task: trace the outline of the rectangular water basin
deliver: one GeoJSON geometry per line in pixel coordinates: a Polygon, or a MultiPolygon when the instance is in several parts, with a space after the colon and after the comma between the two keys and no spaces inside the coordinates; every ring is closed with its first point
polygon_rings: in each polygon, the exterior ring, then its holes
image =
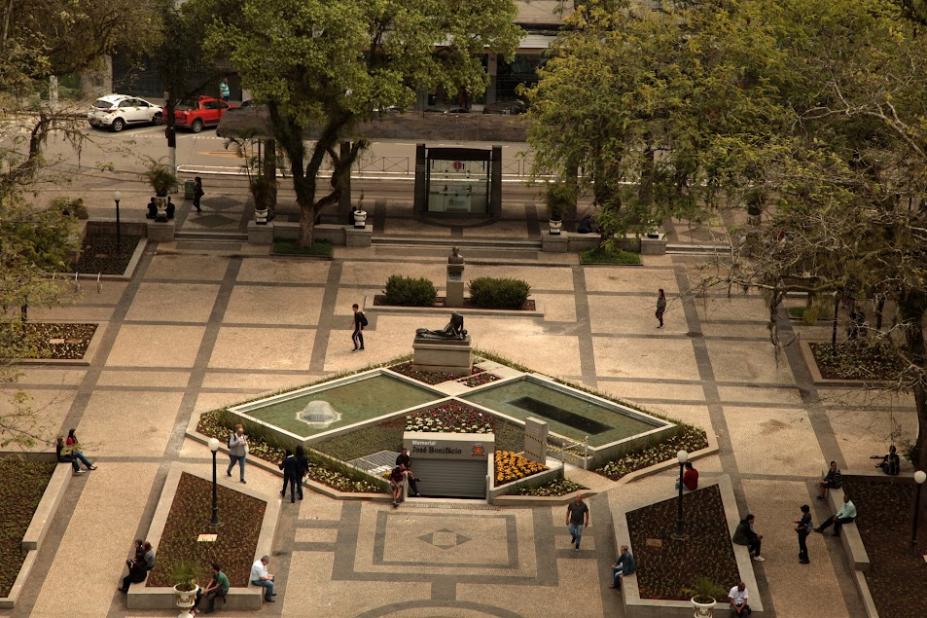
{"type": "Polygon", "coordinates": [[[461,398],[520,420],[530,416],[548,422],[550,431],[580,442],[589,435],[589,445],[595,447],[619,441],[666,426],[666,422],[568,387],[529,375],[519,379],[484,388],[466,395],[461,398]]]}
{"type": "Polygon", "coordinates": [[[295,437],[306,439],[319,434],[409,408],[416,407],[440,399],[443,395],[400,378],[376,371],[312,386],[230,408],[231,412],[280,429],[295,437]],[[310,406],[311,402],[325,402],[329,405],[321,404],[310,406]]]}

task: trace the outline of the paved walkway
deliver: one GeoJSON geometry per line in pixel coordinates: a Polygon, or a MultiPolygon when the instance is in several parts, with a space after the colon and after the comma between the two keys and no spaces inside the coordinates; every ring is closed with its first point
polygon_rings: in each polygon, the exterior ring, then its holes
{"type": "MultiPolygon", "coordinates": [[[[389,273],[414,274],[443,282],[444,260],[417,255],[381,255],[377,248],[340,252],[332,262],[304,261],[176,245],[149,247],[132,282],[105,282],[102,291],[88,290],[71,306],[32,313],[34,318],[91,319],[107,323],[102,345],[91,366],[26,368],[21,383],[32,394],[50,431],[75,427],[100,469],[73,480],[14,616],[129,616],[115,588],[133,538],[145,536],[171,460],[209,466],[206,449],[183,438],[191,414],[408,352],[415,327],[443,323],[445,316],[372,315],[365,355],[350,352],[350,305],[380,290],[389,273]]],[[[813,481],[831,458],[848,468],[869,465],[868,455],[883,451],[892,415],[909,437],[917,424],[910,401],[858,401],[839,388],[815,389],[794,346],[776,361],[766,337],[764,301],[758,296],[692,298],[684,295],[700,277],[693,257],[647,257],[643,268],[469,264],[466,274],[524,277],[545,307],[545,318],[495,317],[467,318],[475,344],[549,374],[584,383],[716,433],[722,451],[698,464],[704,475],[731,474],[740,510],[755,512],[768,560],[757,568],[764,603],[781,616],[859,616],[860,609],[838,546],[831,539],[809,538],[812,565],[799,568],[792,523],[800,503],[812,503],[816,520],[826,515],[813,499],[813,481]],[[670,297],[665,330],[656,330],[652,314],[657,286],[670,297]]],[[[259,613],[295,616],[621,616],[618,598],[606,588],[613,551],[610,509],[632,495],[671,496],[672,472],[617,488],[592,500],[593,525],[580,553],[568,550],[562,508],[510,509],[409,506],[396,511],[312,495],[297,508],[285,503],[272,564],[282,583],[280,601],[259,613]]],[[[251,467],[248,483],[276,500],[277,478],[251,467]]],[[[801,337],[816,335],[815,328],[798,327],[801,337]]]]}

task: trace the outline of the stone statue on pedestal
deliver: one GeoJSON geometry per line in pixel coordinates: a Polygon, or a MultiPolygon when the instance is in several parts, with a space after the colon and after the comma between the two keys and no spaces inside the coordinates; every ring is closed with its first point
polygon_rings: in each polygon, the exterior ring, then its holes
{"type": "Polygon", "coordinates": [[[423,328],[416,329],[416,339],[420,340],[439,341],[466,340],[468,336],[467,330],[463,329],[464,323],[464,318],[461,313],[452,313],[450,322],[445,326],[443,330],[431,330],[423,328]]]}

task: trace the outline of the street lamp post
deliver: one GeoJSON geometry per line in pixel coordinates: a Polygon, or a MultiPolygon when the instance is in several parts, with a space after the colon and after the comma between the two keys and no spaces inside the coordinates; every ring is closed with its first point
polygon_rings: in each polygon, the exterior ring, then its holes
{"type": "Polygon", "coordinates": [[[114,197],[116,209],[116,227],[117,249],[118,252],[121,248],[121,237],[120,214],[120,210],[119,206],[121,198],[121,194],[118,190],[114,192],[114,197]]]}
{"type": "Polygon", "coordinates": [[[912,537],[911,542],[912,546],[916,546],[917,542],[918,522],[919,518],[920,502],[921,490],[924,483],[927,478],[927,474],[923,471],[919,470],[914,473],[914,479],[917,485],[917,490],[914,505],[914,509],[912,529],[912,537]]]}
{"type": "Polygon", "coordinates": [[[209,441],[209,447],[212,454],[212,511],[211,524],[216,527],[219,523],[218,515],[217,492],[217,466],[216,459],[220,444],[218,439],[212,437],[209,441]]]}
{"type": "Polygon", "coordinates": [[[683,484],[683,478],[685,465],[688,460],[688,452],[684,450],[677,451],[677,460],[679,464],[678,495],[676,525],[674,534],[671,536],[676,540],[685,540],[686,536],[684,532],[683,511],[682,502],[684,485],[683,484]]]}

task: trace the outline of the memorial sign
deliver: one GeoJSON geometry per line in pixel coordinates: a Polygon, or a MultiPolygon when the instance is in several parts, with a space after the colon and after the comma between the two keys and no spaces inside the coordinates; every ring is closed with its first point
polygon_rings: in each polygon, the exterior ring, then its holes
{"type": "Polygon", "coordinates": [[[525,425],[524,453],[527,458],[542,464],[546,464],[547,437],[548,435],[548,423],[532,417],[527,417],[525,425]]]}

